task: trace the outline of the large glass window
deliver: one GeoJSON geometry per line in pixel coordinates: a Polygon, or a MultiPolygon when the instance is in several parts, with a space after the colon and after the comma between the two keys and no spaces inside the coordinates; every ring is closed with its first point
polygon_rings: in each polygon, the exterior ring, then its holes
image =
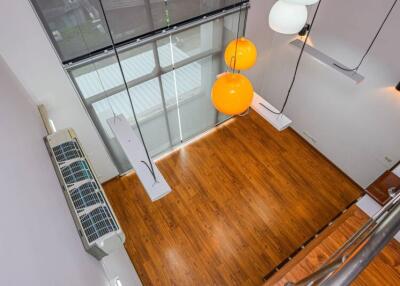
{"type": "MultiPolygon", "coordinates": [[[[123,69],[131,95],[133,104],[144,139],[146,145],[152,156],[165,152],[187,140],[213,127],[228,117],[216,111],[211,102],[210,95],[212,85],[217,75],[226,70],[223,55],[224,49],[228,42],[235,38],[238,29],[239,13],[235,12],[185,30],[170,34],[152,41],[120,48],[119,53],[123,69]]],[[[110,55],[69,69],[68,70],[92,118],[110,151],[120,172],[125,172],[131,168],[127,159],[123,153],[107,124],[106,120],[122,113],[130,122],[134,130],[137,129],[127,93],[125,89],[115,56],[111,53],[110,55]]],[[[242,10],[240,30],[242,35],[245,11],[242,10]]]]}
{"type": "MultiPolygon", "coordinates": [[[[66,63],[82,57],[88,57],[93,54],[100,53],[111,45],[101,8],[99,0],[32,0],[34,5],[54,44],[63,62],[66,63]]],[[[116,43],[122,43],[147,34],[154,31],[167,27],[165,0],[101,0],[103,4],[109,23],[112,28],[112,34],[116,43]]],[[[172,25],[219,10],[246,1],[240,0],[168,0],[168,12],[170,24],[172,25]]]]}
{"type": "Polygon", "coordinates": [[[224,49],[228,42],[235,38],[239,28],[239,35],[243,34],[246,9],[239,5],[249,0],[43,0],[31,0],[81,97],[83,102],[112,156],[117,167],[121,173],[132,168],[107,124],[107,119],[123,113],[137,133],[140,126],[146,146],[152,156],[161,154],[226,120],[227,116],[217,112],[211,102],[210,96],[212,85],[218,74],[226,70],[223,55],[224,49]],[[122,74],[112,47],[110,32],[117,48],[122,68],[122,74]],[[130,97],[129,99],[123,77],[127,80],[130,97]],[[135,120],[133,110],[137,116],[138,124],[135,120]],[[105,21],[102,5],[108,22],[105,21]]]}

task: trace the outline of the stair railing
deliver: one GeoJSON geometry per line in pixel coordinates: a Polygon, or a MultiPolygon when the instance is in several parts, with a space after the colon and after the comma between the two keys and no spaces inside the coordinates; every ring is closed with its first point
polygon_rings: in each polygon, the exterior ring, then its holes
{"type": "Polygon", "coordinates": [[[387,203],[355,233],[316,271],[298,282],[287,282],[284,286],[310,286],[314,285],[329,286],[350,285],[353,280],[362,272],[373,259],[386,245],[396,234],[400,229],[400,189],[395,190],[391,189],[389,193],[392,199],[387,203]]]}

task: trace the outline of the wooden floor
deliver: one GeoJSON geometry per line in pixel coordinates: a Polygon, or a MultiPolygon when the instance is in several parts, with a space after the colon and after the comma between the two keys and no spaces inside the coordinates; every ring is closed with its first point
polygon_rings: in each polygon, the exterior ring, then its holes
{"type": "Polygon", "coordinates": [[[264,276],[360,195],[360,189],[292,130],[277,131],[254,112],[246,116],[233,119],[199,140],[175,152],[158,162],[158,166],[173,190],[171,194],[156,202],[151,202],[134,174],[115,179],[105,184],[104,188],[127,237],[125,246],[144,285],[261,285],[264,276]]]}
{"type": "MultiPolygon", "coordinates": [[[[310,274],[316,270],[354,233],[368,220],[368,216],[354,204],[346,214],[344,214],[342,220],[334,224],[331,230],[326,230],[329,232],[324,238],[324,232],[315,242],[316,244],[303,251],[306,253],[299,253],[299,257],[296,257],[267,282],[263,286],[284,286],[287,281],[296,282],[310,274]]],[[[369,265],[351,285],[355,286],[396,286],[400,285],[400,243],[393,239],[374,260],[369,265]]]]}

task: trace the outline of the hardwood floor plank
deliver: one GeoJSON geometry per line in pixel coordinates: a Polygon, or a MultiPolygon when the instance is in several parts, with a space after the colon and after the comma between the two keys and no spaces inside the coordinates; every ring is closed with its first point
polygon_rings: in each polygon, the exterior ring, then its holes
{"type": "Polygon", "coordinates": [[[361,195],[360,188],[345,176],[325,158],[290,129],[278,132],[253,111],[248,116],[235,118],[196,141],[178,150],[156,163],[173,190],[171,194],[152,204],[134,173],[105,183],[104,188],[127,237],[126,249],[145,285],[261,285],[263,276],[275,267],[350,203],[361,195]]]}

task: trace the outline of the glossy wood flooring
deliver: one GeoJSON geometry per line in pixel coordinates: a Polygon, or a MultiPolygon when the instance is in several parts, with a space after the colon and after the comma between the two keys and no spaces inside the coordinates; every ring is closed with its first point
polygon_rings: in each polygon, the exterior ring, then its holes
{"type": "Polygon", "coordinates": [[[134,174],[115,179],[105,184],[105,190],[127,237],[125,246],[144,285],[261,285],[263,276],[271,270],[360,195],[360,189],[291,129],[278,132],[253,111],[247,116],[233,119],[197,141],[173,153],[156,163],[174,191],[157,202],[151,202],[134,174]]]}
{"type": "MultiPolygon", "coordinates": [[[[305,250],[305,254],[299,253],[300,257],[296,257],[267,282],[264,286],[284,286],[287,281],[297,282],[319,268],[340,246],[368,220],[368,216],[354,204],[348,212],[343,215],[343,219],[333,225],[331,230],[327,229],[328,233],[325,238],[323,233],[315,245],[305,250]]],[[[354,286],[395,286],[400,285],[400,243],[393,239],[383,250],[368,266],[352,284],[354,286]]]]}

